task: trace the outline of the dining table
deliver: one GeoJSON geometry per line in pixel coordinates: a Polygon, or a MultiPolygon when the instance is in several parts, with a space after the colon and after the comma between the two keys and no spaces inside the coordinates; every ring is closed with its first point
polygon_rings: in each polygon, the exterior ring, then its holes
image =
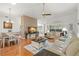
{"type": "Polygon", "coordinates": [[[16,35],[13,33],[4,33],[7,35],[3,35],[2,40],[1,38],[2,42],[2,47],[5,48],[5,45],[6,41],[9,41],[11,36],[15,37],[15,42],[18,41],[18,45],[19,44],[21,37],[20,35],[16,35]]]}

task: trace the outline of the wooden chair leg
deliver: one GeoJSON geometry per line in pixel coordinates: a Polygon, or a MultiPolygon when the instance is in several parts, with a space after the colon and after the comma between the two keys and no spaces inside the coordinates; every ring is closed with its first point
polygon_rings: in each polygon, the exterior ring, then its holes
{"type": "Polygon", "coordinates": [[[0,41],[0,48],[2,48],[2,41],[0,41]]]}
{"type": "Polygon", "coordinates": [[[10,41],[8,41],[8,45],[10,48],[10,41]]]}
{"type": "Polygon", "coordinates": [[[17,42],[16,43],[16,39],[14,42],[15,42],[15,46],[17,42]]]}

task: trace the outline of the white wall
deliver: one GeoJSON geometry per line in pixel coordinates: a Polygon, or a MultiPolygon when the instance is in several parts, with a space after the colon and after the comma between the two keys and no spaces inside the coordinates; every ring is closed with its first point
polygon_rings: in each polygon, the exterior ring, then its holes
{"type": "MultiPolygon", "coordinates": [[[[12,18],[11,21],[13,22],[13,26],[11,30],[13,31],[11,32],[19,32],[20,30],[20,24],[21,18],[19,17],[14,17],[16,18],[12,18]]],[[[9,29],[4,29],[3,27],[3,23],[4,21],[8,21],[9,19],[5,17],[1,17],[0,20],[0,32],[8,32],[9,29]]]]}

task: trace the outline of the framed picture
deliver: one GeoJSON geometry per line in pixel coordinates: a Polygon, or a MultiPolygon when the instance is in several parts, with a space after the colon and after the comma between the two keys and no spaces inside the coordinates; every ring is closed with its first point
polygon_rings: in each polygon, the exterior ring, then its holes
{"type": "Polygon", "coordinates": [[[3,24],[3,28],[6,29],[12,29],[12,23],[10,22],[5,22],[4,20],[3,24]]]}
{"type": "Polygon", "coordinates": [[[28,27],[28,32],[31,33],[37,32],[37,27],[28,27]]]}

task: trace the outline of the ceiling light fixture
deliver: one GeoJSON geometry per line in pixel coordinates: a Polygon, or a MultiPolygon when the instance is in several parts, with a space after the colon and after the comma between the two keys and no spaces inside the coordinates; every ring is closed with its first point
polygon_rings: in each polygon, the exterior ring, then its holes
{"type": "Polygon", "coordinates": [[[12,26],[11,15],[11,8],[9,8],[9,17],[8,15],[9,20],[3,22],[3,27],[6,29],[11,29],[7,31],[10,32],[11,32],[12,26]]]}
{"type": "Polygon", "coordinates": [[[43,3],[43,9],[42,16],[48,16],[53,15],[45,10],[46,9],[45,6],[46,8],[45,3],[43,3]]]}
{"type": "Polygon", "coordinates": [[[9,22],[11,22],[11,8],[9,8],[9,22]]]}
{"type": "Polygon", "coordinates": [[[5,22],[10,23],[8,22],[12,23],[11,20],[11,8],[9,8],[9,17],[8,15],[9,20],[5,22]]]}

